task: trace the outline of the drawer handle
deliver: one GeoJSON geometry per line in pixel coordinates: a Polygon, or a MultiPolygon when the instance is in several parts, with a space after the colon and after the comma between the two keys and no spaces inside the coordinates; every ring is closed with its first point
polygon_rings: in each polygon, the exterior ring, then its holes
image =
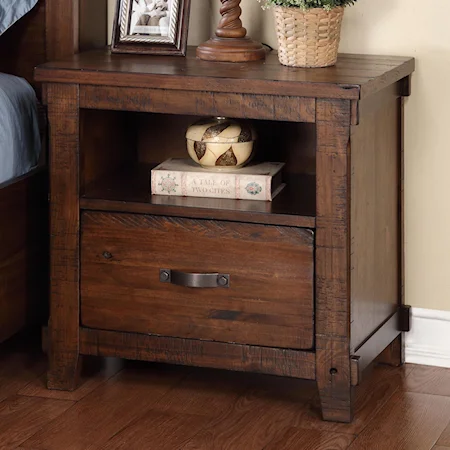
{"type": "Polygon", "coordinates": [[[169,269],[160,269],[160,281],[164,283],[169,283],[185,287],[200,288],[229,288],[230,282],[230,274],[208,273],[187,273],[169,269]]]}

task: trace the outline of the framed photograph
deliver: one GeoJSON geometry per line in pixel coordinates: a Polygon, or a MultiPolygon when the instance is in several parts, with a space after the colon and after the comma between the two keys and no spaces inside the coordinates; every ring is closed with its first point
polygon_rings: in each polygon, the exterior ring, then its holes
{"type": "Polygon", "coordinates": [[[111,51],[118,53],[137,53],[161,55],[178,55],[185,56],[186,52],[190,6],[191,0],[117,0],[116,15],[114,24],[111,51]]]}

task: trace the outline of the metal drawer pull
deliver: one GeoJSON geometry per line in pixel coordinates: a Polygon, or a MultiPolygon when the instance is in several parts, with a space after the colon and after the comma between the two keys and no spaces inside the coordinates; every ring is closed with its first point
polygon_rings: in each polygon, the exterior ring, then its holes
{"type": "Polygon", "coordinates": [[[160,269],[160,281],[164,283],[169,283],[181,286],[197,288],[229,288],[230,282],[230,274],[208,273],[188,273],[167,269],[160,269]]]}

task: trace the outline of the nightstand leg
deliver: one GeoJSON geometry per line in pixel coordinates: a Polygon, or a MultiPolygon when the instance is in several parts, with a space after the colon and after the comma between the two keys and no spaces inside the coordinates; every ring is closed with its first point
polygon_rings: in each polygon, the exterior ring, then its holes
{"type": "Polygon", "coordinates": [[[349,160],[351,102],[344,100],[318,99],[316,103],[316,126],[317,140],[316,163],[316,244],[315,267],[316,297],[316,375],[324,420],[349,423],[352,419],[352,395],[350,361],[350,314],[349,219],[350,215],[349,182],[351,174],[349,160]]]}
{"type": "Polygon", "coordinates": [[[318,388],[323,419],[329,421],[348,423],[353,420],[353,392],[354,388],[351,385],[350,361],[348,353],[348,348],[346,342],[331,342],[327,339],[319,339],[317,343],[316,354],[316,377],[318,388]]]}
{"type": "Polygon", "coordinates": [[[51,389],[72,390],[76,388],[80,371],[79,354],[80,299],[79,288],[79,257],[80,253],[79,242],[79,135],[80,131],[79,110],[79,85],[49,84],[47,89],[48,99],[48,112],[50,135],[50,186],[51,236],[50,240],[51,252],[51,288],[50,303],[48,387],[51,389]]]}
{"type": "Polygon", "coordinates": [[[377,357],[376,361],[377,363],[391,366],[398,367],[404,364],[405,360],[404,347],[404,333],[402,333],[377,357]]]}
{"type": "Polygon", "coordinates": [[[49,369],[47,375],[47,388],[54,390],[74,391],[79,385],[80,374],[82,365],[82,359],[80,355],[61,352],[51,352],[49,355],[49,369]]]}
{"type": "Polygon", "coordinates": [[[349,423],[353,421],[352,400],[352,389],[342,391],[338,396],[330,397],[325,390],[319,388],[320,403],[323,420],[334,422],[349,423]]]}

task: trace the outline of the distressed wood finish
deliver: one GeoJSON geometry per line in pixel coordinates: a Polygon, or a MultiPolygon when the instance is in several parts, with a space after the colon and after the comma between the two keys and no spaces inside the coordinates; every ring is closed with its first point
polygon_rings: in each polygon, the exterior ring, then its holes
{"type": "Polygon", "coordinates": [[[324,419],[345,422],[351,421],[352,417],[349,327],[350,327],[350,305],[349,228],[350,220],[349,197],[350,168],[349,164],[350,128],[350,101],[340,100],[317,100],[317,188],[316,247],[316,375],[324,419]]]}
{"type": "Polygon", "coordinates": [[[375,360],[395,365],[402,363],[402,320],[408,317],[402,294],[402,155],[401,96],[409,94],[409,76],[415,67],[413,58],[342,55],[336,67],[316,70],[285,68],[271,54],[264,65],[256,62],[248,65],[214,64],[194,59],[192,52],[185,58],[123,56],[100,52],[90,52],[38,68],[38,79],[50,84],[52,108],[66,114],[52,114],[55,194],[52,217],[59,219],[53,247],[55,277],[50,334],[51,361],[50,376],[54,387],[73,389],[78,355],[110,356],[265,373],[317,380],[323,419],[350,423],[353,414],[355,386],[363,383],[361,371],[375,360]],[[271,203],[221,199],[152,196],[149,192],[149,172],[156,162],[185,155],[185,128],[200,116],[220,114],[251,119],[261,139],[256,158],[285,162],[286,189],[271,203]],[[159,268],[192,273],[222,272],[231,274],[230,289],[192,289],[159,282],[159,268]],[[78,139],[81,144],[80,174],[77,166],[78,139]],[[80,109],[80,130],[75,130],[80,109]],[[81,253],[81,271],[78,266],[78,249],[81,253]],[[81,230],[78,221],[80,212],[83,218],[81,230]]]}
{"type": "Polygon", "coordinates": [[[366,107],[367,112],[363,115],[357,127],[352,127],[351,146],[351,264],[352,268],[351,289],[352,313],[351,346],[352,351],[360,345],[363,341],[389,317],[398,310],[401,299],[399,295],[400,277],[399,269],[401,262],[399,252],[399,217],[400,203],[399,199],[400,147],[399,99],[394,94],[370,108],[366,107]]]}
{"type": "Polygon", "coordinates": [[[149,170],[156,165],[140,164],[127,170],[121,170],[113,171],[87,186],[84,194],[80,201],[81,209],[124,212],[181,217],[198,218],[258,223],[270,225],[280,225],[310,228],[315,228],[315,203],[313,197],[315,190],[315,180],[313,176],[297,176],[295,188],[287,187],[271,202],[258,202],[242,200],[192,197],[160,196],[151,196],[148,191],[149,181],[149,170]]]}
{"type": "Polygon", "coordinates": [[[51,218],[51,297],[49,331],[50,337],[48,383],[48,388],[73,390],[77,384],[79,368],[79,214],[79,126],[78,87],[74,85],[50,84],[48,88],[48,113],[50,125],[51,165],[51,184],[50,188],[51,218]]]}
{"type": "Polygon", "coordinates": [[[315,379],[315,366],[314,353],[310,352],[244,345],[165,337],[151,336],[135,333],[122,333],[80,328],[80,352],[85,355],[102,356],[116,356],[119,347],[121,355],[126,358],[203,367],[219,368],[236,371],[244,371],[269,374],[296,378],[315,379]]]}
{"type": "Polygon", "coordinates": [[[80,107],[87,108],[120,110],[124,109],[128,111],[180,114],[205,115],[235,117],[251,119],[260,119],[313,123],[315,119],[315,100],[310,98],[292,97],[277,95],[260,95],[199,92],[193,95],[192,91],[179,90],[175,91],[167,91],[159,89],[149,89],[82,86],[80,90],[80,107]]]}
{"type": "Polygon", "coordinates": [[[409,75],[414,69],[414,58],[365,56],[359,55],[342,55],[335,67],[322,69],[294,69],[280,66],[276,54],[269,54],[265,63],[253,63],[238,71],[234,63],[223,63],[216,65],[195,58],[195,49],[190,49],[186,58],[170,58],[159,56],[148,58],[141,56],[111,54],[107,51],[95,51],[83,53],[62,61],[49,63],[37,68],[36,77],[38,81],[69,83],[79,83],[87,85],[186,90],[197,92],[218,92],[292,96],[318,98],[337,98],[358,100],[377,92],[409,75]]]}
{"type": "MultiPolygon", "coordinates": [[[[116,358],[88,357],[84,366],[86,378],[84,383],[76,392],[46,391],[40,375],[45,368],[45,359],[36,346],[31,336],[27,342],[10,341],[0,347],[0,394],[1,402],[0,442],[5,449],[26,450],[73,450],[77,449],[128,450],[179,450],[220,449],[271,450],[310,450],[381,449],[448,450],[450,443],[450,369],[410,365],[395,368],[375,366],[359,387],[355,408],[357,414],[353,424],[322,423],[316,407],[315,382],[306,380],[241,372],[148,363],[125,363],[122,369],[118,368],[116,358]]],[[[139,342],[127,335],[130,357],[140,357],[139,351],[153,360],[154,348],[162,342],[151,342],[151,337],[137,335],[139,342]]],[[[91,351],[97,352],[99,341],[102,350],[111,354],[119,339],[116,334],[107,339],[95,332],[89,344],[91,351]]],[[[156,351],[163,359],[176,345],[173,338],[163,350],[156,351]]],[[[209,343],[198,342],[199,356],[207,360],[205,348],[209,349],[209,343]]],[[[91,330],[81,329],[81,351],[85,349],[85,331],[91,335],[91,330]]],[[[314,355],[311,351],[309,376],[314,377],[314,355]]],[[[217,346],[219,357],[226,355],[219,343],[211,343],[217,346]]],[[[236,352],[236,367],[244,354],[236,352]]],[[[180,357],[187,355],[182,346],[180,357]]]]}
{"type": "Polygon", "coordinates": [[[295,228],[183,219],[124,214],[84,213],[82,218],[81,267],[81,322],[83,326],[96,329],[104,329],[273,347],[310,349],[313,345],[313,231],[295,228]],[[223,273],[231,275],[229,288],[194,289],[160,282],[160,269],[178,270],[187,273],[223,273]]]}

